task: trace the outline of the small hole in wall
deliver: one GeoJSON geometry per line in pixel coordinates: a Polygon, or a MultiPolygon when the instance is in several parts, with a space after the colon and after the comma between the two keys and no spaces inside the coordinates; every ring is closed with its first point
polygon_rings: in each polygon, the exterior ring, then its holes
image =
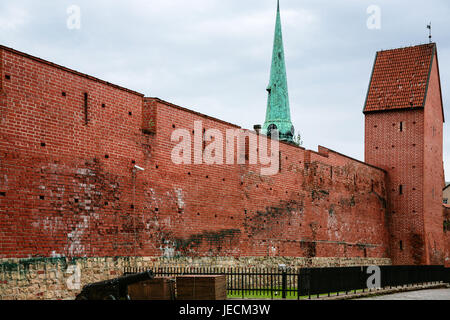
{"type": "Polygon", "coordinates": [[[134,164],[137,162],[134,160],[132,160],[131,163],[134,164]]]}
{"type": "Polygon", "coordinates": [[[210,178],[208,177],[210,176],[206,176],[206,179],[210,178]]]}
{"type": "Polygon", "coordinates": [[[109,159],[109,155],[105,155],[105,159],[109,159]]]}
{"type": "Polygon", "coordinates": [[[131,111],[128,113],[130,117],[131,115],[132,117],[132,112],[131,111]]]}
{"type": "Polygon", "coordinates": [[[46,143],[42,142],[41,143],[41,147],[45,147],[46,145],[46,143]]]}
{"type": "Polygon", "coordinates": [[[74,202],[77,203],[79,202],[79,199],[74,199],[74,202]]]}
{"type": "Polygon", "coordinates": [[[200,216],[200,213],[197,213],[197,216],[200,216]]]}
{"type": "Polygon", "coordinates": [[[159,169],[159,166],[157,165],[154,167],[157,169],[159,169]]]}
{"type": "Polygon", "coordinates": [[[191,172],[188,172],[188,175],[191,176],[191,172]]]}
{"type": "Polygon", "coordinates": [[[232,216],[229,218],[232,220],[234,220],[234,217],[232,216]]]}
{"type": "Polygon", "coordinates": [[[132,204],[131,206],[130,204],[130,208],[133,209],[136,207],[132,204]]]}
{"type": "Polygon", "coordinates": [[[102,108],[106,108],[106,104],[102,104],[102,108]]]}
{"type": "Polygon", "coordinates": [[[173,123],[172,128],[174,128],[175,130],[176,127],[173,123]]]}
{"type": "Polygon", "coordinates": [[[4,196],[2,197],[6,196],[6,192],[0,192],[0,196],[4,196]]]}
{"type": "Polygon", "coordinates": [[[226,180],[224,177],[222,181],[225,182],[226,180]]]}
{"type": "Polygon", "coordinates": [[[5,75],[5,79],[8,80],[12,79],[11,78],[11,76],[9,75],[5,75]]]}
{"type": "Polygon", "coordinates": [[[66,97],[66,92],[63,91],[62,94],[63,97],[66,97]]]}
{"type": "Polygon", "coordinates": [[[217,218],[218,217],[216,213],[215,218],[217,218]]]}
{"type": "Polygon", "coordinates": [[[155,208],[155,211],[158,212],[159,210],[159,208],[155,208]]]}
{"type": "Polygon", "coordinates": [[[104,205],[107,206],[108,206],[109,203],[108,202],[104,202],[104,205]]]}
{"type": "Polygon", "coordinates": [[[45,198],[45,197],[41,195],[40,197],[39,195],[40,200],[44,200],[45,198]]]}

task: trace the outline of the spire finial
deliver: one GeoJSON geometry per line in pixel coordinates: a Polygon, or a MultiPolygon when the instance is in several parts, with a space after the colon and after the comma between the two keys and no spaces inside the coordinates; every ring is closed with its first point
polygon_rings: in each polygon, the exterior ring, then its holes
{"type": "Polygon", "coordinates": [[[427,29],[429,29],[429,41],[431,44],[432,40],[432,26],[431,22],[427,25],[427,29]]]}
{"type": "Polygon", "coordinates": [[[277,12],[280,12],[280,5],[279,0],[277,0],[277,12]]]}

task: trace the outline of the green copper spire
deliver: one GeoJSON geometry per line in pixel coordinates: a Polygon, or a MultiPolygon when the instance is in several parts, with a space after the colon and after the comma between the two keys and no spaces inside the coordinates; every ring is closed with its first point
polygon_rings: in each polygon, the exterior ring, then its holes
{"type": "Polygon", "coordinates": [[[266,119],[263,128],[263,132],[267,133],[267,135],[270,135],[269,129],[277,129],[279,132],[280,140],[293,142],[294,128],[291,122],[290,110],[288,94],[288,90],[284,52],[282,34],[279,0],[278,2],[277,7],[277,13],[273,51],[269,86],[267,87],[268,95],[268,99],[266,115],[266,119]]]}

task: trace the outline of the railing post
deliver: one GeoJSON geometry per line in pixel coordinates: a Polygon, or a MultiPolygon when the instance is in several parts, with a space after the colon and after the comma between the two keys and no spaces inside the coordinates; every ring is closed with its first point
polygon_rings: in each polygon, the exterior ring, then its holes
{"type": "Polygon", "coordinates": [[[285,269],[282,272],[282,299],[286,299],[287,295],[287,273],[285,269]]]}

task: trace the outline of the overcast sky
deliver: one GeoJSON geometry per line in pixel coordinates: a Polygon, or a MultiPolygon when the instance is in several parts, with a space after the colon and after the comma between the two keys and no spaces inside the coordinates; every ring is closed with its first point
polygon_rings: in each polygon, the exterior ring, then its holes
{"type": "MultiPolygon", "coordinates": [[[[273,39],[277,0],[149,0],[145,1],[77,0],[66,1],[2,0],[0,4],[0,44],[13,48],[152,96],[249,128],[264,123],[273,39]],[[81,9],[81,29],[69,29],[66,22],[70,16],[66,11],[73,4],[81,9]]],[[[428,42],[427,22],[433,23],[433,40],[437,42],[445,112],[449,122],[450,80],[450,2],[446,0],[425,1],[361,0],[280,0],[291,110],[293,123],[302,136],[306,148],[316,150],[318,144],[364,161],[364,119],[362,111],[376,51],[419,44],[428,42]],[[367,22],[370,16],[366,10],[372,5],[377,5],[381,11],[380,29],[368,29],[367,22]]],[[[444,128],[444,156],[447,181],[450,181],[450,129],[447,123],[444,128]]]]}

